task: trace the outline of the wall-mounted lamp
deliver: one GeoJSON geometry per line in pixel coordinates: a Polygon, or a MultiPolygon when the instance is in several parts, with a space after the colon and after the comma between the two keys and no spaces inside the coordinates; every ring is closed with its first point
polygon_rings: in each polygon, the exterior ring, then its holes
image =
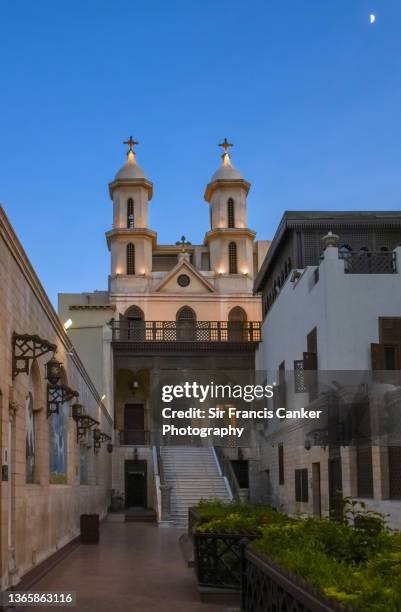
{"type": "Polygon", "coordinates": [[[51,385],[57,385],[61,377],[62,373],[62,363],[57,360],[54,355],[45,365],[46,373],[45,377],[51,385]]]}
{"type": "Polygon", "coordinates": [[[139,387],[139,381],[137,380],[135,380],[133,381],[131,386],[134,391],[136,391],[139,387]]]}
{"type": "Polygon", "coordinates": [[[65,331],[66,330],[67,330],[72,326],[73,322],[71,318],[70,318],[66,320],[63,325],[65,331]]]}
{"type": "Polygon", "coordinates": [[[112,443],[108,443],[107,446],[107,451],[110,453],[114,452],[113,451],[113,445],[112,443]]]}

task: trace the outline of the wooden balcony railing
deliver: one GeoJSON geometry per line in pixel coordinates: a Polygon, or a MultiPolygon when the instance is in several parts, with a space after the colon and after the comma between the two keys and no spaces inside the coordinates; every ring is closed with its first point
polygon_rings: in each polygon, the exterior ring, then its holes
{"type": "Polygon", "coordinates": [[[112,320],[110,324],[112,329],[112,342],[145,343],[203,343],[207,342],[224,343],[255,343],[261,341],[261,322],[200,321],[186,321],[182,322],[170,321],[130,321],[124,320],[118,321],[112,320]]]}
{"type": "Polygon", "coordinates": [[[352,252],[340,253],[340,259],[344,259],[344,272],[350,274],[391,274],[396,273],[396,259],[395,252],[390,252],[381,251],[377,252],[362,251],[358,252],[352,252]]]}

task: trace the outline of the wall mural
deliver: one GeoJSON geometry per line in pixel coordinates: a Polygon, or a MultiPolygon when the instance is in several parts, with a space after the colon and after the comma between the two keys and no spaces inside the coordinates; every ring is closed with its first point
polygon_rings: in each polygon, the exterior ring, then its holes
{"type": "Polygon", "coordinates": [[[33,396],[30,391],[26,397],[25,406],[26,428],[26,483],[33,483],[34,481],[35,451],[35,430],[34,423],[33,400],[33,396]]]}
{"type": "Polygon", "coordinates": [[[59,413],[53,414],[50,418],[50,484],[67,484],[67,460],[68,438],[68,419],[69,405],[63,404],[59,409],[59,413]]]}

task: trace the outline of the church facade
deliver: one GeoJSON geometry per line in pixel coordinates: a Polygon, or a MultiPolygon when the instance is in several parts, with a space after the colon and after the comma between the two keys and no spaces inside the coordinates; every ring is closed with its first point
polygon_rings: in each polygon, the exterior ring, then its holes
{"type": "MultiPolygon", "coordinates": [[[[198,371],[253,371],[255,351],[260,340],[261,298],[253,293],[254,280],[268,250],[269,241],[255,241],[255,232],[247,225],[247,200],[250,184],[232,164],[227,139],[223,143],[222,163],[206,186],[204,197],[209,206],[209,225],[202,244],[193,245],[184,238],[173,244],[158,244],[156,231],[149,225],[149,210],[154,186],[137,162],[134,148],[135,142],[130,137],[126,162],[109,185],[109,192],[113,205],[113,225],[106,235],[111,262],[107,291],[97,291],[80,294],[60,294],[59,299],[59,313],[61,320],[70,322],[68,332],[114,420],[113,489],[124,498],[126,507],[140,506],[157,510],[158,494],[156,483],[159,469],[155,453],[163,443],[159,436],[159,408],[152,399],[152,391],[167,372],[198,371]]],[[[251,458],[251,447],[241,449],[241,462],[251,458]]]]}

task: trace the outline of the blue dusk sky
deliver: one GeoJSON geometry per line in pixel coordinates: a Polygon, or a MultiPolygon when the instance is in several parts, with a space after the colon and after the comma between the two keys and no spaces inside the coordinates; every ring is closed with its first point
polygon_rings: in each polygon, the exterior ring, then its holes
{"type": "Polygon", "coordinates": [[[58,292],[77,292],[106,288],[110,262],[104,234],[112,225],[112,207],[106,186],[125,159],[126,147],[121,144],[131,133],[140,143],[136,158],[154,184],[154,196],[150,206],[150,227],[158,232],[159,243],[175,242],[183,234],[194,243],[201,243],[208,227],[209,211],[203,199],[204,187],[220,163],[218,143],[226,136],[233,143],[232,162],[252,184],[248,200],[248,222],[261,239],[271,238],[285,209],[346,210],[401,209],[401,3],[397,0],[167,0],[3,1],[0,5],[0,200],[54,304],[58,292]],[[370,25],[369,14],[376,14],[376,23],[370,25]]]}

